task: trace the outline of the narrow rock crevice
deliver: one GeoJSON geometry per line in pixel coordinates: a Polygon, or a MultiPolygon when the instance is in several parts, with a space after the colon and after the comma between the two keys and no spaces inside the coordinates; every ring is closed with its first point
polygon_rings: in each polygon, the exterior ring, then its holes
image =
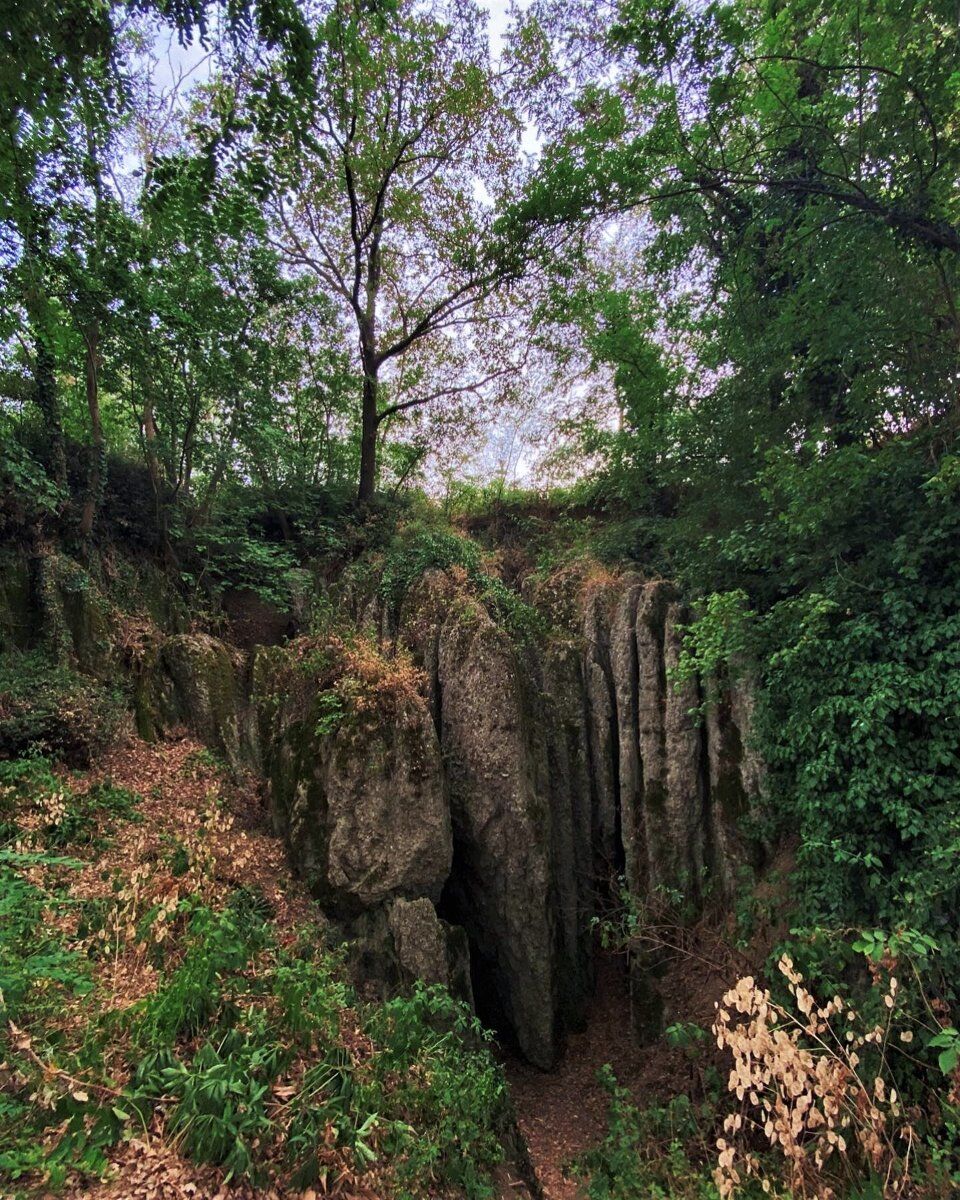
{"type": "MultiPolygon", "coordinates": [[[[160,645],[152,678],[143,687],[158,720],[184,719],[232,757],[257,763],[266,777],[271,810],[294,864],[332,915],[386,947],[368,946],[361,957],[400,979],[420,974],[471,991],[480,1016],[540,1069],[552,1068],[566,1035],[582,1027],[594,984],[593,919],[617,897],[622,877],[636,903],[678,895],[695,908],[707,873],[712,891],[730,895],[740,866],[761,852],[743,836],[742,819],[755,805],[763,770],[748,750],[750,695],[743,682],[719,681],[717,701],[700,720],[701,681],[674,682],[685,615],[672,584],[629,574],[576,597],[576,627],[555,633],[537,648],[514,638],[455,577],[429,571],[409,593],[389,642],[410,652],[427,677],[424,698],[412,692],[377,723],[325,731],[321,695],[293,697],[276,685],[296,648],[259,647],[248,671],[214,640],[175,635],[160,645]]],[[[663,1018],[651,962],[634,955],[630,971],[634,1026],[644,1038],[656,1033],[663,1018]]],[[[370,612],[371,627],[383,625],[380,609],[370,612]]]]}

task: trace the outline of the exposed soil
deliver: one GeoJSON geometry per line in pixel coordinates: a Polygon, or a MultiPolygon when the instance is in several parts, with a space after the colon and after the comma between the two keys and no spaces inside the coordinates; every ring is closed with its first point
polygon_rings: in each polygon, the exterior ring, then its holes
{"type": "Polygon", "coordinates": [[[606,1126],[607,1097],[597,1079],[597,1071],[604,1063],[615,1062],[618,1081],[632,1089],[641,1082],[646,1054],[637,1046],[630,1029],[627,979],[622,956],[600,953],[597,960],[596,988],[584,1032],[568,1036],[559,1064],[553,1072],[545,1073],[517,1059],[509,1059],[505,1065],[521,1127],[546,1200],[574,1200],[584,1194],[577,1183],[564,1173],[575,1158],[602,1139],[606,1126]]]}
{"type": "MultiPolygon", "coordinates": [[[[700,1044],[696,1066],[663,1039],[640,1048],[631,1029],[625,956],[601,951],[596,959],[596,987],[584,1032],[568,1036],[559,1064],[553,1072],[545,1073],[514,1057],[504,1062],[519,1120],[545,1200],[580,1200],[586,1194],[583,1185],[567,1173],[575,1160],[605,1137],[607,1126],[608,1096],[596,1078],[600,1066],[612,1064],[618,1083],[628,1089],[638,1108],[667,1100],[675,1094],[699,1094],[703,1069],[711,1063],[720,1065],[721,1055],[712,1039],[700,1044]]],[[[656,984],[664,1003],[664,1023],[690,1022],[709,1030],[714,1017],[716,1003],[739,976],[751,970],[751,959],[762,962],[778,930],[772,926],[759,932],[749,956],[732,949],[728,930],[706,918],[694,927],[677,931],[677,951],[656,984]]]]}

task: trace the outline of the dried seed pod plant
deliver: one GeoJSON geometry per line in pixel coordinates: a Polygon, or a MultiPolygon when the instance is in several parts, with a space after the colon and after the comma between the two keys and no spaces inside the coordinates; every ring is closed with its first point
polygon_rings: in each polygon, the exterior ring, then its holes
{"type": "MultiPolygon", "coordinates": [[[[820,1005],[789,956],[783,955],[777,965],[794,1000],[795,1012],[775,1002],[770,993],[751,976],[742,977],[718,1005],[713,1030],[719,1047],[730,1051],[734,1059],[727,1086],[741,1103],[741,1110],[729,1115],[717,1144],[719,1155],[714,1177],[722,1197],[731,1197],[750,1176],[758,1179],[767,1194],[777,1190],[754,1147],[766,1145],[783,1155],[787,1182],[794,1195],[828,1200],[836,1194],[834,1177],[855,1173],[864,1165],[883,1181],[883,1196],[902,1197],[908,1188],[915,1132],[892,1081],[889,1051],[899,1012],[897,980],[891,973],[882,996],[887,1018],[880,1023],[868,1021],[839,995],[820,1005]]],[[[900,1040],[910,1042],[913,1033],[905,1029],[899,1033],[900,1040]]]]}

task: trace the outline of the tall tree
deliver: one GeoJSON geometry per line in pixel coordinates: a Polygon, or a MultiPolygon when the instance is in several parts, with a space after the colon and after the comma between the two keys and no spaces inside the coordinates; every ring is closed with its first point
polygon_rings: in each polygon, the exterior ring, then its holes
{"type": "Polygon", "coordinates": [[[230,3],[206,0],[25,0],[4,6],[0,26],[0,281],[6,286],[0,299],[32,378],[31,395],[39,415],[47,469],[60,488],[67,482],[63,392],[65,376],[80,373],[84,379],[91,456],[80,520],[81,534],[90,535],[103,480],[106,445],[101,408],[101,365],[105,335],[123,287],[126,267],[115,251],[128,233],[111,186],[109,152],[130,98],[120,60],[120,28],[133,12],[153,13],[173,27],[182,40],[209,37],[211,10],[222,18],[214,24],[225,41],[255,40],[273,54],[286,88],[301,109],[309,110],[313,84],[308,71],[310,40],[295,0],[230,3]],[[69,360],[77,347],[63,327],[65,312],[81,335],[83,363],[69,360]]]}
{"type": "MultiPolygon", "coordinates": [[[[624,442],[688,497],[701,497],[700,517],[715,528],[747,519],[764,500],[756,482],[771,450],[789,456],[881,442],[896,431],[952,418],[960,385],[960,207],[955,183],[960,167],[956,120],[960,58],[955,5],[873,0],[848,8],[807,0],[772,6],[743,1],[697,5],[658,0],[624,0],[593,76],[551,102],[567,115],[514,217],[549,231],[600,222],[642,221],[638,271],[619,297],[602,286],[585,298],[582,277],[564,298],[598,358],[614,366],[625,409],[624,442]],[[676,350],[669,375],[663,374],[663,348],[676,350]]],[[[530,18],[562,48],[570,44],[570,10],[558,0],[538,0],[530,18]]],[[[692,520],[690,537],[700,545],[699,522],[692,520]]]]}
{"type": "Polygon", "coordinates": [[[477,388],[510,370],[509,364],[486,366],[452,388],[429,381],[423,368],[425,343],[442,344],[482,318],[481,307],[513,275],[513,268],[490,251],[494,204],[515,183],[520,128],[491,60],[483,12],[472,0],[401,0],[377,5],[358,0],[334,0],[317,25],[315,65],[317,102],[310,134],[287,152],[285,182],[273,205],[277,241],[292,267],[313,273],[339,302],[356,331],[359,372],[362,376],[360,500],[370,500],[376,487],[378,434],[388,419],[440,396],[477,388]]]}

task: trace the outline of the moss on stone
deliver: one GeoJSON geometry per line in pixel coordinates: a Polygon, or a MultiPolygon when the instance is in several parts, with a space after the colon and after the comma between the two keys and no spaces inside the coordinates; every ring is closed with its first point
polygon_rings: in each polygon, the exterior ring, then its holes
{"type": "Polygon", "coordinates": [[[29,570],[26,562],[21,556],[4,554],[0,559],[0,652],[14,649],[25,650],[30,648],[35,639],[35,610],[32,602],[29,570]]]}
{"type": "Polygon", "coordinates": [[[644,784],[642,796],[644,804],[649,811],[656,814],[661,814],[666,811],[667,799],[667,789],[661,780],[652,780],[644,784]]]}
{"type": "Polygon", "coordinates": [[[242,698],[233,661],[225,645],[213,638],[203,634],[180,634],[167,639],[161,647],[160,656],[162,666],[173,682],[173,697],[177,717],[196,731],[207,743],[222,752],[231,766],[238,766],[240,758],[239,717],[242,698]]]}
{"type": "Polygon", "coordinates": [[[57,556],[54,566],[54,576],[56,583],[56,602],[70,637],[74,659],[81,670],[104,680],[111,678],[115,673],[113,658],[114,627],[110,617],[110,608],[92,576],[80,566],[63,556],[57,556]]]}

